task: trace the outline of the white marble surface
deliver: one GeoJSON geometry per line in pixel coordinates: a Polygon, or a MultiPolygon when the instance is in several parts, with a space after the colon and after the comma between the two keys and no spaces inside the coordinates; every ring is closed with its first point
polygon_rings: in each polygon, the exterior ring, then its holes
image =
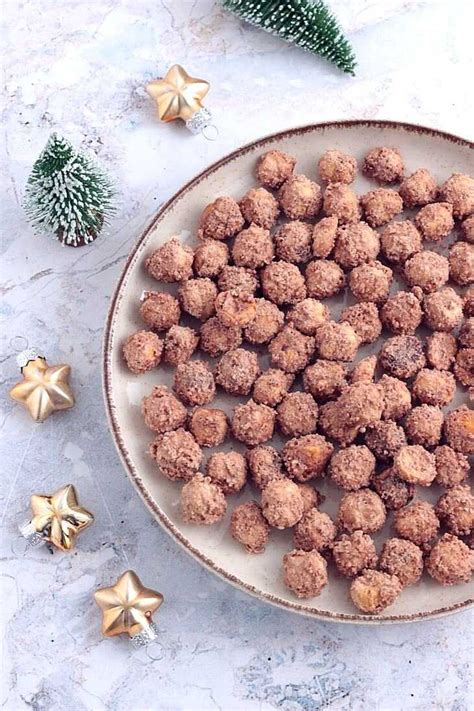
{"type": "Polygon", "coordinates": [[[150,710],[305,711],[327,707],[334,709],[473,709],[469,665],[473,618],[469,613],[409,626],[365,628],[310,621],[270,607],[236,591],[198,566],[154,523],[125,476],[107,430],[101,393],[100,352],[104,319],[112,291],[129,249],[160,204],[200,169],[242,143],[269,132],[299,124],[337,118],[392,118],[434,126],[472,139],[473,95],[468,83],[473,74],[471,0],[379,0],[330,0],[356,49],[360,65],[355,79],[228,16],[211,0],[5,0],[2,35],[5,96],[3,113],[2,198],[2,394],[18,378],[10,341],[18,335],[43,348],[51,361],[71,363],[77,406],[35,426],[22,409],[2,397],[2,583],[3,666],[0,704],[8,711],[150,710]],[[123,200],[108,234],[91,246],[74,251],[32,234],[19,207],[29,168],[53,128],[95,151],[120,185],[123,200]],[[147,584],[163,591],[166,601],[156,619],[160,629],[159,643],[147,652],[133,652],[125,639],[103,639],[92,592],[132,566],[147,584]],[[69,480],[76,484],[82,501],[96,513],[96,524],[83,534],[75,554],[51,556],[44,548],[19,554],[15,526],[24,519],[30,493],[53,490],[69,480]],[[178,60],[193,74],[210,79],[212,89],[205,104],[212,110],[221,135],[215,144],[187,134],[183,126],[158,124],[143,85],[178,60]]]}

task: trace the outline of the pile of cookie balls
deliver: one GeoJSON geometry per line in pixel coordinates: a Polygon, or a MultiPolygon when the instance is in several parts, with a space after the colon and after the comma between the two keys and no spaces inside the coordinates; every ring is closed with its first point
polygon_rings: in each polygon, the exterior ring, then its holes
{"type": "Polygon", "coordinates": [[[404,587],[416,584],[424,571],[443,586],[469,581],[474,565],[473,541],[474,499],[467,484],[471,468],[469,458],[474,452],[474,411],[466,405],[446,411],[459,388],[474,394],[474,178],[455,172],[440,186],[424,167],[406,176],[402,157],[394,148],[378,147],[366,154],[361,171],[379,185],[360,197],[350,188],[358,170],[355,157],[330,149],[318,161],[320,183],[295,172],[295,158],[276,149],[261,155],[255,168],[259,187],[251,188],[240,200],[220,195],[202,211],[194,250],[173,236],[147,257],[145,269],[156,281],[176,285],[176,295],[159,290],[145,292],[139,309],[145,328],[129,336],[123,346],[123,357],[132,374],[141,374],[165,363],[175,367],[172,390],[158,384],[142,402],[145,425],[157,435],[148,450],[162,476],[184,483],[180,494],[183,521],[207,525],[222,521],[232,497],[249,483],[259,498],[236,506],[230,518],[230,534],[251,554],[263,552],[273,529],[293,529],[294,548],[283,557],[283,581],[300,599],[318,596],[328,582],[328,564],[334,565],[340,575],[351,579],[350,598],[362,613],[379,613],[394,602],[404,587]],[[335,520],[320,509],[324,499],[312,484],[324,476],[342,493],[335,520]],[[347,287],[353,298],[336,321],[324,300],[342,294],[347,287]],[[241,398],[230,417],[213,403],[217,389],[241,398]],[[378,553],[372,535],[384,527],[388,515],[392,517],[393,534],[378,553]],[[361,344],[373,344],[383,334],[380,351],[353,364],[361,344]],[[422,491],[433,484],[441,490],[436,506],[423,500],[422,491]],[[231,437],[248,447],[245,453],[217,449],[231,437]],[[286,441],[280,452],[270,443],[276,429],[286,441]],[[271,366],[263,371],[258,358],[266,352],[271,366]],[[216,448],[201,471],[205,447],[216,448]],[[405,290],[394,289],[394,273],[407,285],[405,290]],[[396,219],[405,208],[410,211],[410,219],[396,219]],[[426,339],[419,334],[421,326],[430,332],[426,339]]]}

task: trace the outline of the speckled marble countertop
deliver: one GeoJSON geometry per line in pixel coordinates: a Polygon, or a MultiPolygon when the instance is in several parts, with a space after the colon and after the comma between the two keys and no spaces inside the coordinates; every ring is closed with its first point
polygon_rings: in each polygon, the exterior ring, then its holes
{"type": "Polygon", "coordinates": [[[9,341],[18,335],[43,348],[52,362],[70,362],[78,405],[35,426],[23,410],[3,397],[2,578],[3,671],[0,702],[7,711],[39,710],[226,711],[308,711],[325,707],[337,709],[473,709],[469,664],[473,622],[470,612],[416,625],[368,628],[322,623],[294,616],[248,597],[211,575],[175,545],[151,518],[123,472],[107,428],[101,394],[100,349],[104,320],[113,288],[131,246],[159,206],[188,178],[236,146],[266,133],[299,124],[339,118],[387,118],[418,122],[472,138],[473,96],[467,81],[473,74],[471,0],[421,0],[330,0],[358,52],[359,68],[355,79],[228,16],[211,0],[5,0],[2,35],[5,91],[2,169],[2,342],[1,353],[3,394],[18,376],[9,341]],[[107,236],[80,250],[64,249],[48,239],[34,237],[19,208],[25,180],[33,162],[53,128],[92,150],[115,176],[122,191],[122,204],[107,236]],[[102,638],[92,592],[131,566],[167,599],[157,618],[160,641],[147,651],[133,652],[125,640],[102,638]],[[78,551],[68,556],[37,549],[17,555],[16,525],[23,520],[31,492],[50,491],[69,480],[76,484],[83,502],[95,510],[96,524],[82,535],[78,551]],[[143,85],[178,60],[194,75],[207,77],[213,86],[205,104],[212,110],[221,135],[214,144],[188,134],[182,126],[158,124],[143,85]]]}

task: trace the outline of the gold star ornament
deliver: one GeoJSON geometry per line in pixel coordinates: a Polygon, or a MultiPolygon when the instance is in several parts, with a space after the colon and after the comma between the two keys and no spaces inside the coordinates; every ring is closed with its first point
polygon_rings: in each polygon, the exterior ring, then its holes
{"type": "Polygon", "coordinates": [[[11,398],[25,406],[34,420],[41,423],[53,412],[73,407],[75,400],[69,382],[71,367],[65,364],[49,366],[43,355],[39,354],[33,349],[19,353],[17,360],[21,370],[23,380],[14,385],[10,391],[11,398]]]}
{"type": "Polygon", "coordinates": [[[48,542],[63,551],[68,551],[74,547],[76,536],[93,522],[94,518],[90,512],[80,506],[78,502],[76,491],[73,485],[69,484],[63,487],[51,495],[34,494],[30,500],[33,516],[31,520],[22,531],[25,537],[36,536],[35,545],[38,541],[48,542]]]}
{"type": "MultiPolygon", "coordinates": [[[[102,633],[106,636],[110,637],[126,633],[132,638],[139,638],[145,630],[149,641],[157,635],[154,633],[155,627],[151,619],[152,614],[160,607],[163,601],[163,596],[158,592],[143,586],[140,580],[134,571],[129,570],[122,574],[113,586],[97,590],[94,594],[95,600],[102,611],[102,633]],[[151,628],[153,635],[149,632],[151,628]]],[[[140,646],[144,643],[142,639],[140,646]]]]}
{"type": "Polygon", "coordinates": [[[182,66],[176,64],[169,69],[164,78],[154,80],[147,84],[146,89],[149,95],[155,100],[160,121],[169,122],[179,119],[183,120],[190,131],[194,134],[203,133],[208,140],[213,140],[217,135],[217,130],[214,126],[214,131],[206,134],[204,130],[211,126],[212,116],[208,109],[201,104],[202,100],[209,91],[210,85],[207,81],[189,75],[182,66]]]}

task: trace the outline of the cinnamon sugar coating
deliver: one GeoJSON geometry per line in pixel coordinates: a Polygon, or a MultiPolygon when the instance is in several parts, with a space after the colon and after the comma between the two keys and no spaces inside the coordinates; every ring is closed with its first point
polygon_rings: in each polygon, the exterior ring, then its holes
{"type": "Polygon", "coordinates": [[[344,322],[340,323],[329,321],[319,327],[316,333],[315,340],[319,355],[326,360],[339,361],[350,361],[355,358],[360,342],[359,336],[349,323],[344,322]]]}
{"type": "Polygon", "coordinates": [[[217,284],[220,291],[227,291],[236,289],[248,292],[254,294],[258,285],[256,274],[254,270],[249,269],[233,265],[225,265],[219,275],[217,284]]]}
{"type": "Polygon", "coordinates": [[[318,328],[330,318],[329,308],[320,301],[312,298],[306,298],[291,308],[287,314],[287,321],[299,331],[305,335],[314,336],[318,328]]]}
{"type": "Polygon", "coordinates": [[[403,159],[397,149],[386,147],[378,147],[369,151],[365,157],[363,165],[363,172],[370,177],[382,183],[391,183],[399,181],[403,177],[404,167],[403,159]]]}
{"type": "Polygon", "coordinates": [[[458,335],[459,341],[462,346],[466,348],[474,348],[474,316],[466,319],[462,325],[458,335]]]}
{"type": "Polygon", "coordinates": [[[186,404],[193,405],[205,405],[213,400],[215,393],[215,384],[213,375],[207,362],[197,360],[179,364],[175,371],[173,384],[173,388],[177,394],[186,404]]]}
{"type": "Polygon", "coordinates": [[[387,510],[391,511],[395,511],[404,507],[412,500],[415,492],[415,485],[400,478],[394,471],[392,466],[375,474],[372,478],[371,485],[382,500],[387,510]]]}
{"type": "Polygon", "coordinates": [[[189,247],[181,244],[179,238],[173,237],[155,250],[145,261],[145,267],[148,273],[157,280],[168,283],[185,281],[193,275],[193,250],[189,247]]]}
{"type": "Polygon", "coordinates": [[[150,395],[143,398],[141,410],[145,423],[149,429],[159,434],[182,427],[185,423],[187,418],[187,411],[183,404],[171,393],[167,387],[159,385],[154,387],[150,395]]]}
{"type": "Polygon", "coordinates": [[[246,451],[246,455],[251,478],[253,483],[258,489],[263,490],[272,479],[283,478],[282,460],[278,451],[274,448],[268,445],[260,445],[246,451]]]}
{"type": "Polygon", "coordinates": [[[356,363],[350,372],[349,376],[349,380],[351,384],[363,382],[374,382],[375,378],[375,373],[377,366],[377,358],[376,354],[371,356],[367,356],[356,363]]]}
{"type": "Polygon", "coordinates": [[[422,238],[416,226],[408,219],[403,221],[395,221],[385,226],[380,236],[382,253],[386,260],[395,264],[404,264],[406,260],[422,249],[422,238]]]}
{"type": "Polygon", "coordinates": [[[202,461],[203,455],[201,449],[190,432],[180,428],[179,429],[168,431],[158,436],[151,444],[149,448],[149,453],[152,458],[157,464],[161,473],[167,478],[171,480],[182,480],[186,481],[194,478],[198,471],[202,461]]]}
{"type": "Polygon", "coordinates": [[[467,545],[454,535],[446,533],[435,543],[426,561],[426,570],[431,577],[441,584],[447,586],[470,581],[474,567],[474,555],[467,545]]]}
{"type": "Polygon", "coordinates": [[[373,533],[381,529],[385,523],[386,515],[386,510],[382,500],[375,492],[367,488],[361,488],[361,489],[347,493],[341,499],[338,510],[337,523],[339,529],[351,533],[357,530],[367,533],[373,533]]]}
{"type": "Polygon", "coordinates": [[[214,357],[238,347],[242,342],[242,331],[240,327],[236,326],[226,326],[216,317],[212,317],[202,324],[200,331],[200,346],[203,351],[214,357]]]}
{"type": "Polygon", "coordinates": [[[199,336],[193,329],[178,325],[173,325],[167,332],[164,341],[164,361],[174,366],[188,361],[198,345],[199,341],[199,336]]]}
{"type": "Polygon", "coordinates": [[[322,360],[316,360],[313,364],[308,366],[304,371],[303,376],[303,385],[305,390],[311,393],[318,402],[323,402],[339,395],[346,383],[346,371],[343,365],[337,362],[322,360]]]}
{"type": "Polygon", "coordinates": [[[365,444],[377,459],[378,461],[387,462],[393,459],[400,448],[407,444],[405,433],[402,427],[396,424],[396,422],[389,420],[382,420],[369,425],[365,434],[365,444]]]}
{"type": "Polygon", "coordinates": [[[291,326],[285,326],[269,344],[268,349],[272,366],[283,370],[290,373],[295,373],[305,368],[314,352],[315,346],[314,338],[309,336],[305,336],[291,326]]]}
{"type": "Polygon", "coordinates": [[[192,523],[200,525],[210,525],[219,521],[224,517],[227,507],[227,503],[224,495],[221,489],[206,476],[197,473],[193,478],[184,485],[181,494],[181,511],[183,520],[187,523],[192,523]]]}
{"type": "Polygon", "coordinates": [[[453,215],[457,218],[463,218],[468,217],[474,213],[474,178],[468,175],[458,173],[454,173],[449,177],[441,187],[439,191],[440,197],[447,202],[452,204],[453,208],[453,215]]]}
{"type": "Polygon", "coordinates": [[[299,598],[309,598],[319,595],[328,582],[327,571],[327,564],[324,558],[315,550],[310,551],[294,550],[284,555],[283,562],[284,581],[287,587],[299,598]]]}
{"type": "Polygon", "coordinates": [[[337,400],[326,404],[320,408],[319,424],[322,431],[329,437],[344,446],[351,444],[360,432],[364,432],[368,425],[381,419],[384,404],[383,391],[379,384],[361,382],[346,387],[337,400]]]}
{"type": "Polygon", "coordinates": [[[335,246],[338,221],[337,217],[333,216],[331,217],[325,217],[321,219],[314,225],[312,235],[312,252],[314,257],[321,258],[328,258],[335,246]]]}
{"type": "Polygon", "coordinates": [[[474,411],[465,405],[463,405],[458,408],[449,412],[446,416],[444,423],[444,435],[447,444],[457,451],[467,455],[474,454],[474,411]]]}
{"type": "Polygon", "coordinates": [[[457,351],[457,344],[455,336],[447,332],[437,331],[431,334],[426,340],[426,355],[429,365],[433,368],[440,370],[448,370],[454,362],[457,351]]]}
{"type": "Polygon", "coordinates": [[[474,497],[468,485],[462,484],[450,489],[439,498],[435,508],[436,514],[446,529],[451,533],[458,536],[468,536],[474,528],[474,497]]]}
{"type": "Polygon", "coordinates": [[[336,243],[334,253],[334,258],[337,263],[345,269],[350,269],[358,266],[363,263],[374,259],[378,256],[380,249],[380,239],[378,234],[366,222],[359,222],[357,223],[344,225],[338,228],[336,236],[336,243]]]}
{"type": "Polygon", "coordinates": [[[474,245],[466,242],[457,242],[450,248],[449,259],[450,277],[452,281],[462,286],[467,286],[474,283],[474,245]]]}
{"type": "Polygon", "coordinates": [[[379,316],[379,311],[375,303],[367,301],[362,301],[353,305],[347,307],[341,312],[340,320],[350,324],[361,340],[361,343],[373,343],[381,335],[382,329],[382,323],[379,316]]]}
{"type": "Polygon", "coordinates": [[[470,243],[474,243],[474,215],[470,215],[472,216],[468,217],[463,221],[461,226],[463,237],[466,241],[470,243]]]}
{"type": "Polygon", "coordinates": [[[464,294],[464,312],[466,316],[474,316],[474,286],[470,286],[464,294]]]}
{"type": "Polygon", "coordinates": [[[462,321],[463,315],[463,302],[460,296],[450,287],[445,287],[425,297],[423,305],[424,313],[424,319],[427,326],[434,331],[450,331],[457,327],[462,321]]]}
{"type": "Polygon", "coordinates": [[[255,314],[253,319],[246,326],[244,332],[244,336],[247,341],[254,344],[262,344],[267,343],[276,336],[283,326],[284,322],[284,313],[273,303],[265,299],[261,298],[255,300],[255,314]]]}
{"type": "Polygon", "coordinates": [[[311,255],[312,229],[311,225],[297,220],[286,223],[280,226],[273,236],[275,247],[276,258],[293,263],[304,263],[308,261],[311,255]]]}
{"type": "Polygon", "coordinates": [[[267,230],[271,228],[276,222],[278,218],[280,210],[277,200],[269,191],[262,187],[250,189],[241,200],[239,204],[242,213],[247,223],[256,225],[267,230]]]}
{"type": "Polygon", "coordinates": [[[205,321],[215,313],[215,301],[217,294],[217,287],[211,279],[205,278],[194,278],[182,283],[178,291],[178,296],[181,307],[185,312],[198,319],[205,321]]]}
{"type": "Polygon", "coordinates": [[[140,330],[128,336],[122,347],[122,352],[123,358],[129,370],[135,374],[142,374],[156,367],[160,363],[163,351],[163,342],[153,331],[140,330]]]}
{"type": "Polygon", "coordinates": [[[417,206],[423,206],[435,201],[438,189],[436,181],[427,169],[422,168],[417,170],[403,180],[399,188],[399,192],[403,200],[405,207],[411,208],[417,206]]]}
{"type": "Polygon", "coordinates": [[[220,322],[229,327],[235,326],[241,328],[250,324],[255,318],[257,309],[256,300],[251,294],[243,291],[234,289],[230,291],[223,291],[218,294],[215,300],[215,309],[216,315],[220,322]]]}
{"type": "Polygon", "coordinates": [[[277,422],[280,430],[285,436],[294,437],[309,434],[315,431],[318,417],[318,407],[312,395],[308,393],[298,391],[286,395],[276,409],[277,415],[277,422]]]}
{"type": "Polygon", "coordinates": [[[443,422],[443,413],[440,408],[430,405],[424,404],[413,408],[411,412],[407,415],[405,422],[405,431],[408,439],[411,443],[425,447],[431,447],[436,445],[440,442],[443,422]]]}
{"type": "Polygon", "coordinates": [[[439,521],[436,515],[434,507],[426,501],[415,501],[405,507],[395,512],[393,524],[394,529],[398,536],[411,541],[417,545],[427,544],[434,539],[438,532],[439,526],[439,521]]]}
{"type": "Polygon", "coordinates": [[[222,356],[216,367],[215,376],[215,382],[223,388],[228,393],[234,395],[247,395],[249,394],[256,379],[260,373],[260,366],[256,354],[243,348],[237,348],[226,353],[222,356]]]}
{"type": "Polygon", "coordinates": [[[178,324],[181,314],[179,303],[172,295],[164,292],[146,292],[140,307],[140,315],[144,322],[149,328],[159,332],[168,330],[172,326],[178,324]]]}
{"type": "Polygon", "coordinates": [[[202,406],[194,409],[189,419],[189,429],[200,446],[205,447],[214,447],[218,446],[224,442],[226,438],[228,430],[228,424],[227,417],[224,411],[218,408],[211,408],[202,406]]]}
{"type": "Polygon", "coordinates": [[[238,492],[245,486],[247,478],[247,463],[245,458],[240,452],[232,451],[226,452],[217,452],[212,454],[207,461],[206,466],[206,474],[212,482],[218,485],[224,494],[230,494],[238,492]]]}
{"type": "Polygon", "coordinates": [[[393,604],[402,591],[402,586],[400,581],[397,576],[374,570],[367,570],[353,580],[350,587],[350,595],[354,605],[363,612],[370,614],[380,613],[392,604],[393,604]]]}
{"type": "Polygon", "coordinates": [[[459,452],[457,452],[448,445],[441,445],[434,450],[436,470],[436,482],[441,486],[448,488],[454,487],[462,483],[467,477],[470,471],[470,465],[467,456],[459,452]]]}
{"type": "Polygon", "coordinates": [[[425,404],[443,407],[453,400],[456,392],[456,385],[454,377],[451,372],[433,369],[422,369],[417,375],[412,386],[412,393],[418,401],[425,404]]]}
{"type": "Polygon", "coordinates": [[[376,459],[368,447],[361,445],[352,445],[346,448],[341,449],[332,455],[328,470],[328,474],[335,485],[347,491],[351,491],[359,489],[363,487],[367,487],[375,470],[376,459]]]}
{"type": "Polygon", "coordinates": [[[286,304],[294,304],[300,301],[306,297],[306,288],[303,276],[297,267],[290,263],[282,261],[276,261],[262,269],[261,278],[262,289],[265,297],[279,306],[286,304]]]}
{"type": "Polygon", "coordinates": [[[314,218],[320,211],[322,203],[322,192],[320,186],[316,183],[303,175],[292,175],[281,187],[279,193],[279,199],[282,210],[287,217],[294,220],[314,218]]]}
{"type": "Polygon", "coordinates": [[[459,382],[466,387],[474,388],[474,348],[462,348],[457,352],[454,368],[454,374],[459,382]]]}
{"type": "Polygon", "coordinates": [[[392,270],[377,260],[374,260],[354,268],[349,275],[349,287],[353,295],[357,301],[372,302],[379,304],[385,302],[388,297],[392,281],[392,270]]]}
{"type": "Polygon", "coordinates": [[[269,406],[274,407],[280,403],[288,392],[293,382],[294,378],[292,374],[279,369],[270,368],[262,373],[256,380],[254,384],[253,394],[253,398],[257,403],[261,403],[269,406]]]}
{"type": "Polygon", "coordinates": [[[380,318],[384,326],[394,334],[399,335],[414,334],[421,323],[423,316],[423,312],[419,301],[413,293],[404,291],[399,291],[392,297],[387,300],[380,310],[380,318]]]}
{"type": "Polygon", "coordinates": [[[336,149],[331,149],[323,153],[318,163],[318,168],[319,174],[322,180],[329,183],[340,183],[349,184],[354,181],[357,170],[357,163],[354,157],[336,149]]]}
{"type": "Polygon", "coordinates": [[[423,250],[416,253],[405,262],[404,269],[404,276],[410,287],[419,287],[427,294],[431,293],[445,285],[449,278],[449,263],[446,257],[437,253],[427,250],[423,250]]]}
{"type": "Polygon", "coordinates": [[[437,242],[447,237],[454,227],[453,211],[452,204],[445,202],[437,202],[422,207],[417,214],[414,219],[415,224],[425,240],[437,242]]]}
{"type": "Polygon", "coordinates": [[[272,262],[274,255],[274,249],[273,242],[268,229],[262,227],[257,224],[251,224],[248,228],[243,230],[236,235],[231,251],[233,261],[235,265],[253,270],[264,266],[272,262]]]}
{"type": "Polygon", "coordinates": [[[235,407],[232,420],[232,431],[235,438],[240,441],[248,445],[255,445],[260,444],[272,438],[273,434],[275,418],[275,411],[266,405],[255,403],[252,399],[244,404],[239,405],[235,407]]]}
{"type": "Polygon", "coordinates": [[[272,150],[265,153],[259,158],[256,169],[256,176],[258,180],[264,187],[274,189],[278,188],[291,177],[296,163],[296,159],[284,152],[277,150],[272,150]]]}
{"type": "Polygon", "coordinates": [[[403,335],[386,339],[379,352],[379,364],[387,374],[400,379],[408,379],[414,376],[419,370],[425,366],[426,360],[424,353],[423,343],[417,337],[410,335],[403,335]]]}
{"type": "Polygon", "coordinates": [[[333,445],[325,439],[322,435],[316,434],[309,434],[300,437],[296,437],[288,441],[284,446],[282,452],[283,461],[290,476],[297,481],[303,483],[311,479],[322,475],[331,456],[334,449],[333,445]]]}
{"type": "Polygon", "coordinates": [[[355,223],[359,221],[361,217],[361,211],[359,205],[359,199],[356,193],[343,182],[335,182],[328,185],[324,192],[323,205],[323,211],[325,215],[329,217],[333,216],[337,217],[339,224],[355,223]]]}
{"type": "Polygon", "coordinates": [[[307,551],[316,550],[320,552],[330,547],[337,534],[337,529],[334,523],[327,513],[320,512],[317,508],[313,508],[305,513],[295,527],[293,539],[295,548],[307,551]]]}
{"type": "Polygon", "coordinates": [[[410,541],[398,538],[389,538],[384,543],[379,562],[379,566],[382,571],[396,576],[404,587],[415,584],[421,577],[423,570],[423,554],[420,548],[410,541]]]}
{"type": "Polygon", "coordinates": [[[386,188],[378,188],[367,193],[360,198],[360,203],[364,213],[365,219],[371,227],[377,227],[385,224],[390,221],[403,210],[403,202],[399,194],[394,190],[386,188]]]}
{"type": "Polygon", "coordinates": [[[393,464],[393,471],[398,477],[407,482],[421,486],[430,486],[436,476],[436,468],[434,455],[419,444],[401,446],[395,454],[393,464]]]}
{"type": "Polygon", "coordinates": [[[344,273],[341,268],[335,261],[319,259],[311,261],[307,266],[305,272],[306,285],[308,296],[315,299],[328,298],[337,294],[344,288],[346,281],[344,273]]]}
{"type": "Polygon", "coordinates": [[[281,529],[289,528],[293,526],[302,518],[304,510],[303,499],[297,485],[292,481],[286,478],[277,478],[269,481],[263,490],[261,500],[262,512],[265,518],[270,525],[276,528],[281,529]]]}
{"type": "Polygon", "coordinates": [[[375,567],[377,563],[377,554],[374,542],[371,537],[359,530],[351,534],[343,534],[332,544],[332,556],[339,573],[347,577],[354,577],[366,570],[375,567]]]}
{"type": "Polygon", "coordinates": [[[225,243],[213,240],[205,240],[195,248],[194,255],[194,271],[196,276],[206,278],[213,278],[217,277],[229,262],[229,249],[225,243]]]}
{"type": "Polygon", "coordinates": [[[202,212],[197,235],[199,239],[209,239],[224,240],[233,236],[243,228],[244,224],[244,220],[239,205],[233,198],[227,197],[218,197],[215,201],[208,205],[202,212]]]}
{"type": "Polygon", "coordinates": [[[239,505],[234,510],[231,517],[230,526],[231,534],[233,538],[244,546],[249,553],[259,553],[263,552],[268,541],[268,537],[270,528],[262,513],[260,506],[254,501],[250,501],[239,505]]]}

